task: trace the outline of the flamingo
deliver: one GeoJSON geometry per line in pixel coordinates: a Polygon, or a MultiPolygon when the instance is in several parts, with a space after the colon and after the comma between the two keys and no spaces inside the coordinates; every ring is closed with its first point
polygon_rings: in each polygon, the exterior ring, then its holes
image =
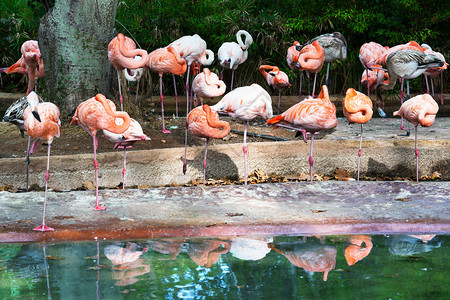
{"type": "Polygon", "coordinates": [[[103,130],[104,135],[106,139],[113,143],[115,143],[114,148],[115,149],[119,148],[124,150],[124,154],[123,171],[122,170],[123,177],[122,188],[125,189],[125,184],[126,162],[126,153],[127,149],[132,148],[132,146],[135,142],[140,141],[150,140],[150,138],[144,134],[141,125],[135,120],[131,117],[130,125],[126,131],[121,134],[114,133],[104,129],[103,130]]]}
{"type": "Polygon", "coordinates": [[[372,118],[373,112],[373,105],[371,99],[367,96],[360,92],[356,91],[352,88],[349,88],[346,93],[346,96],[343,101],[343,112],[350,124],[357,123],[361,124],[360,145],[358,153],[358,164],[357,179],[359,182],[360,174],[360,164],[362,143],[363,129],[363,124],[367,122],[372,118]]]}
{"type": "Polygon", "coordinates": [[[73,117],[72,118],[71,124],[79,125],[92,136],[93,140],[95,174],[96,188],[96,199],[95,210],[105,210],[106,207],[98,205],[98,163],[96,159],[96,152],[98,145],[98,143],[96,135],[98,130],[105,129],[113,133],[120,134],[125,132],[130,127],[131,119],[126,112],[116,111],[116,108],[113,102],[101,94],[97,94],[97,95],[79,104],[73,117]],[[117,124],[118,118],[124,121],[119,125],[117,124]]]}
{"type": "Polygon", "coordinates": [[[20,132],[22,138],[24,138],[24,133],[25,131],[23,115],[25,110],[28,106],[28,101],[27,96],[25,96],[20,98],[11,104],[7,109],[3,117],[3,121],[5,122],[9,122],[17,126],[20,132]]]}
{"type": "MultiPolygon", "coordinates": [[[[24,60],[23,56],[21,56],[18,61],[9,67],[5,68],[0,68],[0,73],[5,72],[3,73],[9,74],[16,73],[26,75],[28,75],[28,71],[27,66],[24,60]]],[[[45,75],[43,60],[39,60],[39,67],[36,68],[35,73],[35,83],[39,79],[44,77],[45,75]]]]}
{"type": "Polygon", "coordinates": [[[216,74],[211,72],[208,68],[204,68],[202,72],[197,75],[194,79],[192,85],[192,89],[194,93],[198,95],[203,106],[203,98],[209,98],[218,97],[224,94],[226,87],[225,83],[221,80],[219,78],[216,74]]]}
{"type": "Polygon", "coordinates": [[[353,265],[357,262],[363,259],[370,254],[373,247],[373,244],[370,236],[364,235],[352,235],[349,239],[350,245],[346,247],[344,251],[344,255],[349,266],[353,265]]]}
{"type": "Polygon", "coordinates": [[[337,250],[335,246],[312,243],[306,243],[302,241],[298,241],[296,242],[281,242],[276,244],[270,243],[267,245],[272,249],[286,257],[292,264],[309,272],[324,272],[322,280],[327,281],[328,272],[335,268],[337,250]]]}
{"type": "Polygon", "coordinates": [[[189,241],[189,248],[188,253],[191,258],[197,265],[202,266],[209,268],[219,260],[221,254],[226,254],[230,249],[230,242],[224,241],[217,239],[199,239],[189,241]]]}
{"type": "MultiPolygon", "coordinates": [[[[325,62],[327,62],[326,84],[328,87],[328,81],[330,64],[338,60],[342,61],[346,59],[347,55],[347,42],[344,36],[339,32],[335,32],[333,33],[329,33],[323,34],[314,38],[306,43],[303,47],[309,44],[312,44],[313,41],[318,41],[320,45],[324,48],[325,52],[325,62]]],[[[296,48],[299,52],[301,50],[301,46],[297,46],[296,48]]]]}
{"type": "Polygon", "coordinates": [[[307,141],[307,132],[311,133],[311,142],[309,162],[310,166],[310,180],[313,181],[313,156],[312,158],[314,135],[317,131],[334,128],[337,126],[336,109],[333,103],[329,99],[328,89],[326,85],[323,85],[318,98],[314,98],[310,97],[294,105],[283,113],[267,121],[268,125],[280,126],[296,130],[302,133],[305,144],[307,141]]]}
{"type": "Polygon", "coordinates": [[[171,73],[177,75],[181,75],[185,73],[187,68],[186,60],[180,57],[179,53],[171,46],[165,48],[160,48],[153,51],[149,54],[148,67],[152,72],[158,73],[160,80],[160,93],[162,121],[162,133],[171,133],[170,131],[165,129],[164,114],[163,98],[162,89],[162,78],[163,74],[167,74],[171,73]]]}
{"type": "MultiPolygon", "coordinates": [[[[389,84],[380,84],[377,88],[377,104],[379,107],[383,105],[381,94],[381,90],[389,90],[393,89],[398,78],[407,79],[407,99],[409,99],[409,79],[413,79],[424,73],[428,68],[441,67],[445,64],[443,61],[433,54],[429,54],[413,49],[402,49],[391,53],[386,60],[386,65],[389,75],[389,84]]],[[[405,130],[403,126],[403,120],[400,129],[405,130]]],[[[407,134],[409,137],[409,128],[407,129],[407,134]]]]}
{"type": "MultiPolygon", "coordinates": [[[[203,65],[211,65],[214,60],[214,54],[211,50],[207,49],[207,44],[197,33],[192,36],[188,35],[180,38],[171,43],[168,47],[173,47],[186,62],[188,67],[187,72],[186,85],[187,105],[187,109],[186,116],[189,111],[189,79],[190,67],[193,62],[196,61],[203,65]]],[[[180,75],[179,73],[174,75],[180,75]]]]}
{"type": "Polygon", "coordinates": [[[233,86],[234,72],[238,66],[247,60],[248,54],[248,50],[249,46],[253,43],[253,39],[251,35],[247,31],[243,30],[239,30],[236,34],[236,36],[238,43],[234,42],[226,42],[222,44],[218,50],[218,59],[223,68],[221,74],[221,79],[223,76],[223,72],[224,68],[231,69],[232,71],[231,86],[230,90],[233,90],[233,86]],[[245,36],[245,42],[242,41],[242,36],[245,36]]]}
{"type": "Polygon", "coordinates": [[[326,56],[325,51],[318,41],[313,41],[312,43],[304,46],[300,51],[298,62],[301,70],[306,70],[307,75],[309,78],[309,72],[315,73],[314,81],[313,86],[312,97],[314,98],[315,85],[316,85],[317,72],[318,72],[322,69],[324,62],[326,56]]]}
{"type": "MultiPolygon", "coordinates": [[[[44,202],[42,224],[32,230],[45,232],[46,231],[53,231],[54,229],[45,225],[45,217],[47,197],[47,192],[49,176],[49,165],[51,145],[54,137],[60,137],[61,127],[61,123],[59,119],[60,112],[58,108],[55,104],[48,102],[40,102],[38,95],[32,91],[28,94],[27,99],[29,106],[25,109],[23,117],[24,117],[24,126],[30,138],[46,140],[48,145],[47,158],[47,166],[45,178],[45,187],[44,202]]],[[[29,146],[29,142],[27,152],[30,153],[29,146]]],[[[33,143],[34,148],[37,144],[33,143]]]]}
{"type": "Polygon", "coordinates": [[[425,49],[424,53],[430,54],[434,54],[444,62],[443,68],[431,68],[427,69],[424,73],[427,87],[427,92],[429,95],[429,89],[427,77],[428,75],[430,78],[432,93],[432,94],[434,98],[434,93],[433,78],[437,77],[440,73],[441,77],[441,105],[444,105],[443,90],[443,71],[448,68],[448,64],[445,60],[445,57],[439,52],[434,52],[430,46],[426,44],[422,44],[421,47],[425,49]]]}
{"type": "MultiPolygon", "coordinates": [[[[373,60],[374,60],[383,55],[384,52],[388,50],[388,49],[379,44],[375,42],[364,43],[360,48],[359,54],[359,58],[362,64],[365,69],[367,79],[369,76],[370,78],[369,74],[370,68],[369,70],[368,64],[373,60]]],[[[367,86],[367,94],[370,98],[370,88],[369,81],[366,82],[367,86]]]]}
{"type": "Polygon", "coordinates": [[[299,102],[301,98],[302,74],[302,71],[298,63],[298,60],[300,52],[296,50],[296,46],[301,44],[297,41],[295,41],[292,46],[288,48],[286,60],[289,67],[293,70],[300,70],[300,80],[299,87],[300,85],[299,92],[299,102]]]}
{"type": "Polygon", "coordinates": [[[120,71],[127,69],[137,69],[142,67],[146,62],[148,58],[147,51],[140,49],[136,49],[136,45],[134,41],[120,33],[111,40],[108,46],[108,58],[110,62],[116,70],[118,79],[120,99],[121,110],[123,110],[123,99],[121,91],[120,76],[120,71]],[[136,56],[140,56],[142,59],[135,59],[136,56]]]}
{"type": "Polygon", "coordinates": [[[416,181],[419,182],[418,162],[418,158],[419,152],[417,146],[417,128],[419,124],[423,127],[430,127],[434,122],[437,113],[439,109],[438,105],[434,99],[428,94],[421,94],[423,95],[418,95],[404,102],[398,111],[396,111],[392,114],[395,116],[400,116],[404,118],[415,126],[415,144],[416,166],[416,181]]]}
{"type": "Polygon", "coordinates": [[[187,164],[186,160],[187,148],[187,131],[189,131],[196,136],[201,138],[205,138],[205,150],[203,164],[203,185],[205,185],[206,179],[206,165],[207,149],[209,141],[213,138],[219,139],[224,137],[228,135],[230,131],[230,127],[229,123],[224,121],[220,121],[217,113],[211,109],[208,105],[204,104],[203,106],[199,106],[190,111],[187,117],[186,123],[185,150],[185,154],[183,166],[183,173],[186,173],[187,164]],[[218,129],[222,126],[222,130],[218,129]]]}
{"type": "Polygon", "coordinates": [[[27,71],[29,79],[28,89],[27,91],[27,95],[33,90],[36,77],[36,71],[39,71],[42,58],[39,47],[38,42],[34,40],[28,40],[23,43],[21,47],[21,51],[23,60],[26,66],[27,71]]]}
{"type": "Polygon", "coordinates": [[[266,120],[273,117],[272,100],[269,94],[258,84],[253,84],[251,85],[238,88],[228,93],[216,104],[210,108],[220,113],[227,113],[230,117],[239,119],[244,122],[244,136],[243,143],[244,165],[244,180],[246,186],[247,184],[247,147],[246,143],[247,129],[247,123],[258,116],[260,116],[266,120]]]}
{"type": "Polygon", "coordinates": [[[278,114],[280,109],[281,94],[281,90],[287,87],[290,87],[289,79],[287,74],[282,71],[280,71],[278,67],[274,66],[264,65],[260,65],[259,69],[261,73],[266,80],[269,86],[277,90],[278,92],[278,114]],[[266,71],[269,70],[269,72],[266,71]]]}

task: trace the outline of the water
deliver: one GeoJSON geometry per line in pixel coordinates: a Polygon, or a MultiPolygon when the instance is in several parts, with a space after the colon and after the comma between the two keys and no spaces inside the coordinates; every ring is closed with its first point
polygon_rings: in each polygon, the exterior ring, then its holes
{"type": "Polygon", "coordinates": [[[7,299],[60,299],[272,299],[448,299],[450,294],[449,275],[449,246],[450,236],[366,235],[308,237],[298,236],[213,238],[165,239],[120,242],[106,241],[75,243],[39,244],[0,244],[0,299],[7,299]]]}

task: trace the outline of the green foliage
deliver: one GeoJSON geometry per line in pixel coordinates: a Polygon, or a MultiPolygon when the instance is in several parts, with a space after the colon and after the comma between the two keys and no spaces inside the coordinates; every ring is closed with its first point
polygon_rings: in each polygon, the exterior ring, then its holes
{"type": "MultiPolygon", "coordinates": [[[[295,94],[298,89],[298,72],[289,69],[285,59],[288,47],[296,40],[303,43],[318,35],[329,32],[340,31],[348,40],[348,57],[346,61],[331,66],[331,93],[340,93],[350,87],[360,88],[360,79],[363,68],[358,59],[359,48],[363,43],[374,41],[386,46],[392,46],[414,40],[420,44],[427,43],[436,51],[441,52],[445,57],[449,57],[450,52],[448,39],[450,11],[447,1],[441,0],[344,1],[340,0],[320,1],[284,0],[160,0],[150,2],[143,0],[119,0],[116,18],[116,29],[137,41],[139,47],[150,51],[167,45],[174,40],[185,35],[199,34],[207,43],[209,49],[216,53],[222,42],[235,41],[235,33],[240,29],[245,29],[254,37],[254,43],[249,49],[249,59],[237,69],[237,85],[245,85],[255,82],[265,84],[257,69],[260,64],[276,64],[289,75],[293,85],[288,93],[295,94]]],[[[0,38],[6,47],[2,48],[2,64],[13,63],[18,57],[21,43],[30,38],[36,39],[39,19],[51,4],[46,1],[5,0],[0,3],[0,38]]],[[[412,86],[413,92],[423,90],[424,81],[419,79],[412,86]]],[[[217,73],[221,69],[216,60],[210,68],[217,73]]],[[[166,86],[172,85],[170,76],[164,76],[166,86]]],[[[448,70],[444,75],[444,87],[448,86],[448,70]]],[[[324,80],[325,67],[319,75],[319,82],[324,80]]],[[[230,72],[225,72],[225,80],[229,80],[230,72]]],[[[152,80],[157,91],[158,80],[152,80]]]]}

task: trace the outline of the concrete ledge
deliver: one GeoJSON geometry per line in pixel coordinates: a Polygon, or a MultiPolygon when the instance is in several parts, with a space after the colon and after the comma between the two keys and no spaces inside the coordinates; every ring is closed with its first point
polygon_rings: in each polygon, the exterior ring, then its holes
{"type": "MultiPolygon", "coordinates": [[[[183,176],[182,169],[184,148],[178,148],[132,151],[127,151],[127,162],[126,185],[131,186],[145,185],[154,186],[173,184],[184,184],[203,176],[203,163],[204,147],[189,147],[187,154],[187,173],[183,176]]],[[[361,175],[375,176],[379,175],[409,177],[415,176],[414,140],[369,140],[363,142],[361,165],[361,175]]],[[[309,173],[309,166],[308,162],[310,142],[306,144],[302,141],[290,141],[286,142],[248,143],[249,172],[259,168],[267,174],[286,175],[296,175],[302,173],[309,173]]],[[[356,175],[357,167],[357,154],[359,146],[359,140],[316,140],[314,147],[314,172],[321,174],[332,174],[337,167],[356,175]]],[[[52,156],[50,163],[50,176],[49,187],[58,190],[68,190],[80,188],[85,180],[94,182],[93,154],[64,156],[52,156]]],[[[243,178],[244,166],[242,151],[242,144],[228,144],[208,146],[207,168],[206,173],[208,178],[221,178],[225,176],[243,178]]],[[[438,170],[446,181],[450,176],[450,140],[421,140],[419,144],[419,174],[431,174],[438,170]]],[[[99,172],[99,186],[110,188],[122,182],[122,170],[123,156],[122,151],[98,154],[99,172]]],[[[24,189],[26,180],[26,167],[24,158],[8,159],[1,159],[0,172],[0,182],[18,188],[24,189]]],[[[47,157],[31,157],[30,174],[30,184],[44,185],[44,179],[47,157]]]]}
{"type": "Polygon", "coordinates": [[[107,211],[94,211],[95,195],[93,191],[84,191],[60,193],[50,192],[47,210],[47,225],[55,228],[54,232],[43,233],[30,230],[41,223],[43,198],[43,192],[19,193],[0,192],[0,242],[56,241],[61,240],[89,240],[95,237],[109,239],[141,239],[159,237],[299,234],[410,233],[448,233],[450,229],[449,199],[450,183],[424,182],[420,183],[402,182],[335,182],[328,181],[253,185],[249,186],[221,186],[181,188],[164,188],[117,190],[100,190],[100,203],[107,206],[107,211]]]}

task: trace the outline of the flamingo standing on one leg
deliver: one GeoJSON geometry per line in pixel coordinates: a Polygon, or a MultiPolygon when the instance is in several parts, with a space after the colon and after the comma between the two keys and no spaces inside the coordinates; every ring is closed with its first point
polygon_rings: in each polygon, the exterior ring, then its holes
{"type": "Polygon", "coordinates": [[[440,52],[436,52],[432,50],[430,46],[426,44],[422,44],[421,47],[425,49],[424,53],[430,54],[434,54],[444,62],[444,64],[442,68],[431,68],[427,69],[424,73],[426,82],[427,90],[428,95],[429,93],[429,89],[427,77],[428,75],[430,78],[431,85],[432,91],[432,95],[434,98],[434,93],[433,78],[434,78],[440,75],[441,79],[441,105],[444,105],[443,88],[443,71],[448,68],[448,64],[445,60],[445,58],[440,52]]]}
{"type": "MultiPolygon", "coordinates": [[[[369,77],[369,69],[368,64],[382,55],[387,49],[381,45],[375,42],[371,42],[363,44],[360,48],[359,57],[359,58],[366,72],[366,77],[369,77]]],[[[366,82],[367,86],[367,94],[370,98],[370,90],[369,81],[366,82]]]]}
{"type": "MultiPolygon", "coordinates": [[[[28,75],[29,72],[23,56],[21,56],[18,61],[9,67],[5,68],[0,68],[0,73],[4,72],[4,73],[8,74],[17,73],[25,75],[28,75]]],[[[35,71],[35,83],[36,83],[38,79],[43,78],[45,75],[43,60],[41,59],[38,66],[35,71]]],[[[36,84],[35,86],[35,91],[36,89],[36,84]]]]}
{"type": "Polygon", "coordinates": [[[307,142],[307,132],[311,133],[311,144],[309,161],[310,167],[310,180],[313,181],[313,156],[312,158],[314,135],[318,131],[337,127],[336,110],[334,104],[330,101],[327,86],[323,85],[318,98],[308,98],[299,103],[296,104],[283,113],[267,121],[267,124],[276,126],[280,126],[300,131],[303,135],[305,143],[307,142]]]}
{"type": "Polygon", "coordinates": [[[306,71],[308,78],[310,72],[315,74],[312,92],[312,96],[314,99],[314,94],[316,82],[317,74],[322,68],[325,60],[326,54],[324,49],[317,40],[312,42],[312,43],[304,46],[300,51],[298,62],[301,69],[306,71]]]}
{"type": "MultiPolygon", "coordinates": [[[[429,68],[442,67],[445,63],[439,58],[433,54],[428,54],[417,50],[409,49],[403,49],[391,53],[386,60],[386,65],[389,75],[389,84],[380,84],[377,88],[377,105],[381,105],[378,103],[383,103],[381,94],[381,90],[389,90],[393,89],[398,78],[402,78],[407,79],[407,99],[409,99],[409,79],[413,79],[424,73],[429,68]]],[[[407,130],[407,135],[409,135],[409,127],[407,130]]],[[[400,127],[404,130],[403,126],[400,127]]]]}
{"type": "MultiPolygon", "coordinates": [[[[347,55],[347,42],[344,36],[339,32],[335,32],[333,33],[329,33],[323,34],[314,38],[306,43],[303,47],[309,44],[312,44],[313,41],[318,41],[320,45],[324,48],[325,52],[325,62],[327,62],[326,84],[328,87],[328,81],[330,64],[338,60],[342,61],[346,59],[347,55]]],[[[297,47],[297,50],[301,51],[300,47],[297,47]]]]}
{"type": "Polygon", "coordinates": [[[358,153],[358,164],[357,179],[359,182],[360,174],[360,166],[363,130],[363,124],[367,122],[372,118],[373,112],[372,108],[373,108],[372,102],[370,98],[362,93],[356,91],[352,88],[349,88],[346,93],[346,96],[343,101],[343,112],[350,124],[357,123],[361,124],[360,145],[358,153]]]}
{"type": "Polygon", "coordinates": [[[77,108],[71,122],[77,125],[79,125],[91,135],[93,139],[94,159],[96,190],[96,199],[95,210],[104,210],[107,208],[98,205],[98,164],[96,158],[96,152],[98,145],[96,134],[98,130],[105,129],[113,133],[120,134],[125,132],[129,128],[131,121],[130,117],[126,112],[116,111],[116,108],[113,102],[101,94],[97,94],[96,96],[81,103],[77,108]],[[117,118],[124,120],[119,126],[116,122],[117,118]]]}
{"type": "Polygon", "coordinates": [[[174,48],[179,54],[181,58],[185,59],[188,67],[187,72],[186,84],[187,106],[187,110],[186,115],[188,114],[190,109],[189,90],[189,79],[190,67],[193,62],[196,61],[203,65],[211,65],[214,60],[214,54],[211,50],[207,49],[207,44],[197,33],[192,36],[188,35],[182,37],[171,43],[168,47],[170,46],[174,48]]]}
{"type": "MultiPolygon", "coordinates": [[[[196,136],[201,138],[205,138],[205,151],[203,163],[203,185],[205,185],[206,179],[206,165],[207,149],[209,141],[213,138],[219,139],[227,136],[230,131],[230,127],[229,123],[224,121],[220,121],[218,114],[205,104],[205,105],[197,107],[190,111],[187,117],[186,126],[189,131],[196,136]],[[218,129],[222,127],[222,130],[218,129]]],[[[183,173],[186,173],[186,169],[187,135],[185,139],[185,156],[183,166],[183,173]]]]}
{"type": "Polygon", "coordinates": [[[258,116],[260,116],[266,120],[273,116],[272,104],[272,100],[269,94],[258,84],[253,84],[250,86],[246,86],[235,89],[224,96],[218,103],[210,108],[220,113],[226,113],[233,118],[241,119],[244,123],[244,138],[243,142],[244,164],[244,180],[247,185],[247,147],[246,143],[247,129],[247,123],[258,116]]]}
{"type": "Polygon", "coordinates": [[[279,113],[280,109],[281,95],[281,90],[287,87],[290,87],[289,79],[287,74],[282,71],[280,71],[278,67],[274,66],[264,65],[260,65],[259,69],[261,73],[266,80],[269,86],[277,90],[278,92],[278,105],[277,112],[279,113]],[[266,71],[269,70],[269,72],[266,71]]]}
{"type": "Polygon", "coordinates": [[[301,44],[297,41],[295,41],[292,46],[288,48],[287,52],[287,56],[286,58],[288,66],[293,70],[300,70],[299,91],[299,102],[301,99],[302,77],[302,71],[298,62],[300,51],[296,50],[296,46],[301,44]]]}
{"type": "Polygon", "coordinates": [[[126,153],[127,149],[130,149],[135,142],[140,141],[150,140],[150,138],[144,134],[142,128],[138,122],[132,118],[131,119],[130,125],[126,131],[121,134],[114,133],[104,129],[103,132],[106,139],[113,143],[115,143],[114,148],[115,149],[119,148],[124,150],[124,155],[123,168],[122,172],[123,176],[122,188],[125,189],[126,160],[126,153]]]}
{"type": "Polygon", "coordinates": [[[439,109],[438,105],[434,99],[428,94],[423,94],[414,97],[404,102],[398,111],[396,111],[392,114],[395,116],[400,116],[404,118],[415,126],[415,144],[416,166],[416,181],[419,182],[418,159],[419,152],[417,146],[417,128],[419,124],[423,127],[430,127],[434,122],[437,113],[439,109]]]}
{"type": "Polygon", "coordinates": [[[239,30],[236,34],[236,36],[238,43],[234,42],[224,42],[218,50],[218,59],[223,68],[221,73],[221,79],[223,76],[223,69],[226,68],[232,70],[232,74],[230,90],[233,90],[234,71],[236,70],[239,65],[246,61],[248,54],[248,50],[249,46],[253,43],[253,39],[251,35],[247,31],[243,30],[239,30]],[[242,35],[246,36],[245,37],[245,42],[242,41],[242,35]]]}
{"type": "Polygon", "coordinates": [[[165,48],[160,48],[153,51],[149,54],[148,63],[148,67],[152,72],[158,73],[160,80],[160,93],[162,121],[162,133],[171,133],[170,131],[165,129],[164,114],[164,110],[162,88],[162,78],[163,74],[170,74],[181,75],[185,73],[187,68],[186,60],[180,57],[179,53],[171,46],[165,48]]]}
{"type": "Polygon", "coordinates": [[[48,102],[40,102],[38,95],[34,92],[30,92],[27,98],[29,105],[25,110],[24,115],[24,126],[31,138],[46,140],[48,145],[47,160],[47,168],[45,178],[45,188],[42,224],[32,230],[37,231],[53,231],[54,229],[45,225],[45,217],[47,197],[47,192],[49,176],[49,162],[51,145],[54,137],[59,137],[61,124],[59,117],[60,113],[58,108],[55,104],[48,102]]]}
{"type": "Polygon", "coordinates": [[[27,95],[33,90],[36,77],[36,73],[40,68],[41,60],[42,60],[38,42],[34,40],[28,40],[22,44],[21,49],[22,57],[27,67],[27,69],[29,80],[27,95]]]}
{"type": "Polygon", "coordinates": [[[108,46],[108,58],[115,69],[116,69],[117,73],[119,89],[121,110],[123,110],[123,99],[121,90],[120,77],[120,71],[127,69],[137,69],[143,67],[146,63],[148,56],[147,51],[140,49],[136,49],[136,45],[134,41],[120,33],[111,40],[108,46]],[[139,60],[134,58],[139,55],[142,58],[139,60]]]}

